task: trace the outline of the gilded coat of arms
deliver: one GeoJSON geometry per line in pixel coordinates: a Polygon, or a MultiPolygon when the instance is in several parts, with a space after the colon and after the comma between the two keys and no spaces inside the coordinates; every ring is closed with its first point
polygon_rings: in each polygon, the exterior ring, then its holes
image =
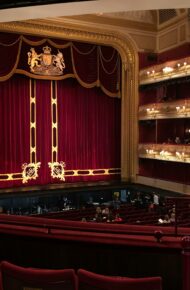
{"type": "Polygon", "coordinates": [[[28,55],[28,63],[30,67],[30,71],[35,74],[44,75],[62,75],[65,68],[65,64],[63,54],[59,49],[56,55],[52,54],[51,53],[51,49],[49,46],[45,46],[44,48],[43,46],[43,53],[38,54],[33,47],[29,50],[31,51],[27,53],[28,55]]]}

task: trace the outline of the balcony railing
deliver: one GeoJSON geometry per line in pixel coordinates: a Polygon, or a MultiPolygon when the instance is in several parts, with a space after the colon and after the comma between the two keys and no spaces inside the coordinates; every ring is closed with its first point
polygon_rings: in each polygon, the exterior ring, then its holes
{"type": "Polygon", "coordinates": [[[156,144],[150,143],[152,144],[139,144],[138,149],[138,154],[139,158],[143,158],[160,160],[178,162],[186,163],[190,163],[190,146],[188,145],[184,145],[164,144],[156,144]]]}
{"type": "Polygon", "coordinates": [[[176,101],[160,103],[154,103],[146,105],[140,106],[139,109],[139,120],[161,119],[180,118],[190,118],[190,99],[182,99],[176,101]]]}
{"type": "Polygon", "coordinates": [[[140,76],[139,74],[140,81],[140,85],[142,85],[154,83],[174,78],[178,78],[183,77],[190,75],[190,57],[188,57],[178,60],[165,62],[165,63],[149,67],[140,71],[140,76]]]}

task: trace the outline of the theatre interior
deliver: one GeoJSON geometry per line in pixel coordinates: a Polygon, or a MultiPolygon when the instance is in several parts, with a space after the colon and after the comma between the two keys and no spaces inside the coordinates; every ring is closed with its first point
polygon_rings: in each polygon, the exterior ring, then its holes
{"type": "MultiPolygon", "coordinates": [[[[15,10],[13,20],[0,20],[0,27],[0,290],[7,290],[89,290],[190,290],[190,8],[165,9],[100,11],[65,15],[41,17],[37,16],[25,19],[17,19],[19,9],[38,9],[37,14],[48,6],[49,12],[63,8],[59,1],[40,1],[40,6],[32,6],[30,1],[19,6],[19,2],[4,1],[0,9],[0,13],[15,10]]],[[[88,0],[88,7],[97,1],[88,0]]]]}

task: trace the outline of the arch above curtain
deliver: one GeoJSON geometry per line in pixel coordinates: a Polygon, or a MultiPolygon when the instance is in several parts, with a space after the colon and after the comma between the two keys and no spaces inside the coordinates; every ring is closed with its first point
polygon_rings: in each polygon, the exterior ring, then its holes
{"type": "Polygon", "coordinates": [[[23,74],[36,79],[61,80],[71,77],[76,78],[81,85],[87,88],[91,88],[96,86],[101,88],[108,96],[115,97],[121,97],[121,59],[117,50],[110,46],[98,45],[73,41],[68,41],[60,39],[52,39],[33,36],[25,36],[17,34],[5,33],[1,32],[0,35],[0,53],[1,57],[0,70],[0,81],[4,81],[10,78],[15,73],[23,74]],[[60,53],[62,56],[62,61],[64,61],[64,70],[57,75],[50,73],[46,68],[51,65],[55,69],[59,62],[56,62],[56,58],[60,53]],[[33,69],[29,57],[32,49],[40,59],[36,60],[35,66],[45,68],[44,73],[40,73],[40,68],[37,73],[33,69]],[[45,52],[45,48],[49,48],[49,54],[45,52]]]}

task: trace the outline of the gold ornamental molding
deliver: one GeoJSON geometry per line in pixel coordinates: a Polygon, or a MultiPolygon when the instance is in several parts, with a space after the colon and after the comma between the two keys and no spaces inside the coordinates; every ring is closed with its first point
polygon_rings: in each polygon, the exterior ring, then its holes
{"type": "Polygon", "coordinates": [[[118,50],[121,56],[123,64],[124,64],[126,69],[129,69],[129,65],[134,64],[135,60],[135,44],[129,39],[124,35],[118,32],[114,32],[107,30],[91,28],[91,27],[77,24],[77,25],[69,23],[69,24],[66,23],[66,19],[59,21],[48,19],[40,19],[38,20],[30,20],[14,22],[4,23],[0,23],[0,30],[6,32],[38,35],[44,37],[49,37],[80,41],[112,46],[118,50]]]}
{"type": "Polygon", "coordinates": [[[33,35],[50,38],[55,38],[92,43],[99,45],[106,45],[114,47],[119,53],[121,57],[122,65],[121,69],[122,73],[121,85],[122,89],[121,96],[121,137],[121,179],[124,181],[135,181],[138,170],[137,142],[138,138],[137,132],[138,124],[138,71],[138,59],[137,48],[134,42],[130,36],[120,32],[102,28],[98,28],[89,24],[91,23],[72,23],[72,21],[65,18],[60,19],[60,18],[53,19],[49,18],[50,19],[29,20],[17,22],[0,23],[0,30],[4,32],[16,33],[33,35]]]}

